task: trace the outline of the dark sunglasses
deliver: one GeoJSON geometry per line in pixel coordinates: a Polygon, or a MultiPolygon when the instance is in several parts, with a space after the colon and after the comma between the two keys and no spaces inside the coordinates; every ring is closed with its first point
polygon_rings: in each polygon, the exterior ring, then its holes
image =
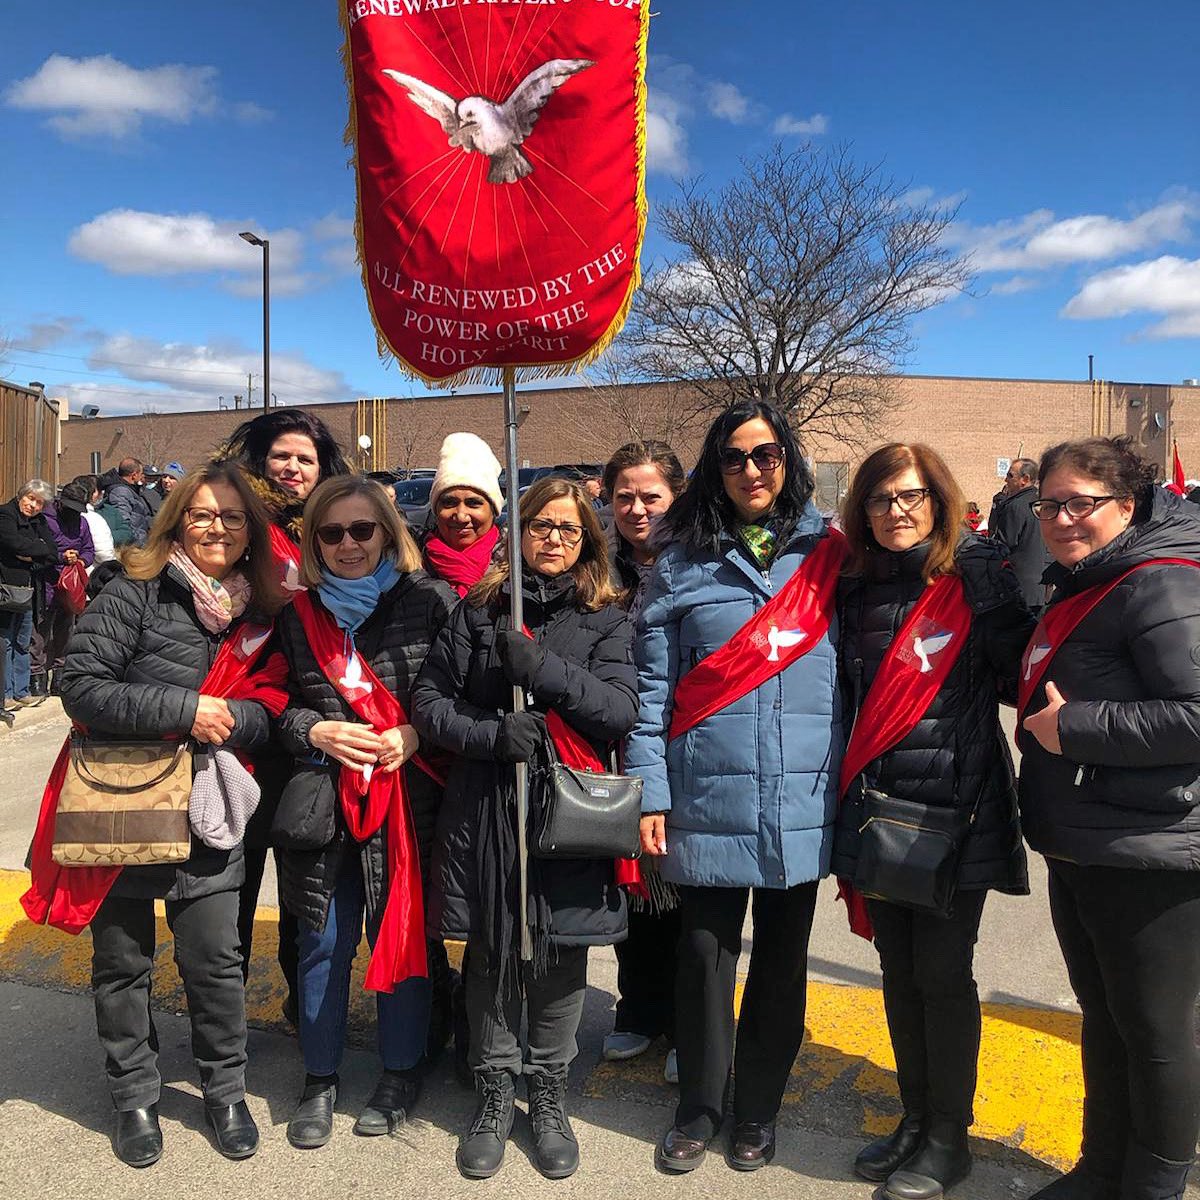
{"type": "Polygon", "coordinates": [[[721,473],[731,475],[743,473],[748,461],[752,461],[760,472],[775,471],[784,460],[784,447],[775,441],[758,445],[748,452],[732,446],[728,446],[721,450],[718,456],[718,465],[721,473]]]}
{"type": "Polygon", "coordinates": [[[370,541],[378,528],[378,521],[360,520],[346,525],[329,523],[317,527],[316,533],[321,542],[328,546],[336,546],[340,544],[347,533],[354,542],[361,544],[370,541]]]}

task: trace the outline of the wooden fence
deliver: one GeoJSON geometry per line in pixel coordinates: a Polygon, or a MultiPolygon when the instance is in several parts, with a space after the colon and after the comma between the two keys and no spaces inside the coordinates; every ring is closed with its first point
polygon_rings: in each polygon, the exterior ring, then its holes
{"type": "Polygon", "coordinates": [[[59,421],[57,404],[46,398],[42,391],[16,386],[0,380],[0,503],[11,499],[25,482],[32,478],[42,478],[57,488],[59,456],[59,421]]]}

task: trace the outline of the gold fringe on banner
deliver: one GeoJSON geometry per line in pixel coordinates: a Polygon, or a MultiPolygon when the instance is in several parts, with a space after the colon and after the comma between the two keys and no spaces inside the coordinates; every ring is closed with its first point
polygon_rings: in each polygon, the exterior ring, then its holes
{"type": "Polygon", "coordinates": [[[623,329],[641,280],[640,258],[648,219],[648,202],[646,194],[646,114],[648,93],[646,79],[650,17],[650,0],[640,0],[635,88],[635,116],[637,147],[637,176],[635,196],[637,230],[632,257],[632,272],[627,292],[609,327],[584,355],[559,363],[525,363],[475,367],[444,378],[428,376],[402,358],[389,343],[374,309],[369,284],[369,274],[363,250],[361,185],[358,168],[357,111],[347,6],[347,0],[338,0],[343,39],[341,58],[348,96],[348,118],[343,137],[344,143],[352,149],[348,164],[354,173],[356,200],[354,230],[357,262],[361,270],[363,286],[376,336],[378,354],[385,367],[395,363],[406,375],[423,382],[433,391],[469,385],[501,386],[506,366],[512,366],[517,383],[537,382],[577,374],[603,355],[623,329]]]}

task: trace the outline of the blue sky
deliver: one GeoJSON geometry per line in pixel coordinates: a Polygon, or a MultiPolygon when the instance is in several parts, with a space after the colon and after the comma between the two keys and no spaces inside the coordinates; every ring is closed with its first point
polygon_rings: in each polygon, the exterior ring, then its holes
{"type": "MultiPolygon", "coordinates": [[[[929,200],[961,203],[952,238],[980,269],[974,295],[953,299],[920,317],[908,370],[925,374],[1085,378],[1089,352],[1101,378],[1168,382],[1200,375],[1200,88],[1193,68],[1200,26],[1193,0],[1158,0],[1154,5],[1064,0],[983,5],[947,0],[720,3],[714,0],[655,0],[651,36],[650,197],[668,197],[681,173],[718,185],[738,169],[738,156],[767,150],[775,140],[845,141],[929,200]]],[[[213,0],[189,5],[69,1],[55,6],[11,5],[0,50],[0,134],[5,180],[0,239],[6,284],[0,297],[0,335],[9,342],[0,371],[15,382],[42,379],[52,391],[108,413],[212,406],[246,390],[246,372],[260,372],[260,253],[235,238],[240,228],[272,237],[272,384],[280,402],[407,394],[415,389],[397,369],[382,367],[352,252],[353,182],[341,136],[346,112],[336,0],[213,0]]],[[[648,264],[665,249],[652,234],[645,249],[648,264]]]]}

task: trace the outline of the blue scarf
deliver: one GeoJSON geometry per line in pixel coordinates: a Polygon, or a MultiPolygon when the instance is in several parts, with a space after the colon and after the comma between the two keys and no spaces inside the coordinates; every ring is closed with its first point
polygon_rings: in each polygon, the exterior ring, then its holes
{"type": "Polygon", "coordinates": [[[375,610],[382,596],[399,581],[401,574],[392,559],[385,555],[371,575],[356,579],[345,579],[334,575],[323,567],[317,590],[321,601],[333,616],[338,627],[353,636],[375,610]]]}

